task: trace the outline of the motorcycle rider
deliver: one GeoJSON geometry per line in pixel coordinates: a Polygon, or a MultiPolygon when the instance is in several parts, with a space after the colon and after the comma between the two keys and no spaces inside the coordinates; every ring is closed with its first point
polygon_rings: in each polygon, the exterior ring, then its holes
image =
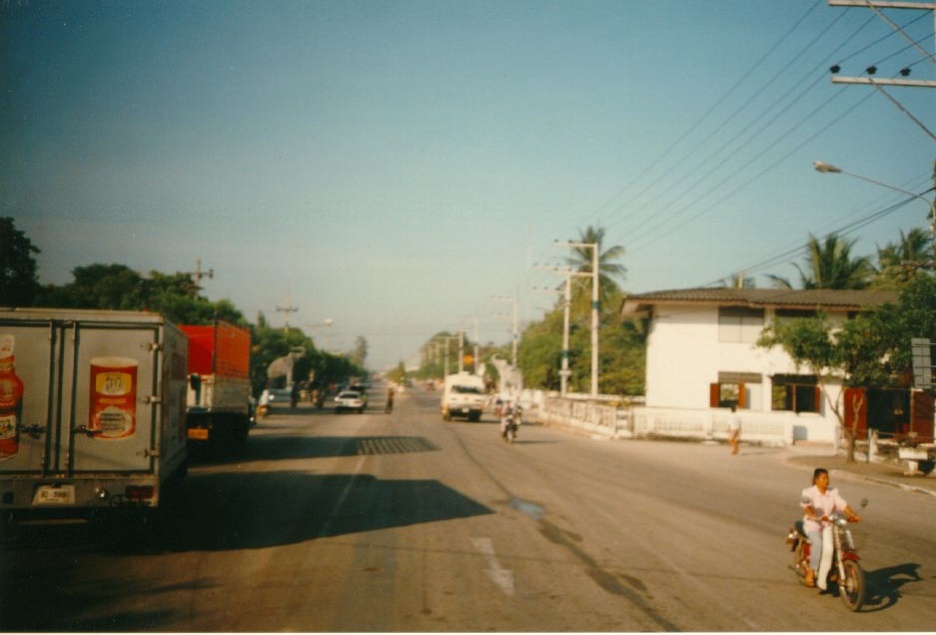
{"type": "Polygon", "coordinates": [[[518,425],[520,414],[520,408],[519,404],[515,405],[510,401],[508,400],[503,403],[501,411],[501,419],[500,428],[501,436],[506,439],[508,427],[511,425],[518,425]]]}
{"type": "Polygon", "coordinates": [[[805,511],[804,520],[804,530],[811,544],[809,564],[805,580],[807,586],[812,587],[816,586],[816,575],[821,559],[823,545],[822,532],[824,527],[829,525],[829,517],[835,512],[844,512],[851,522],[858,522],[862,519],[854,512],[835,488],[830,488],[830,479],[828,470],[820,467],[815,469],[813,476],[813,485],[802,491],[801,505],[805,511]]]}

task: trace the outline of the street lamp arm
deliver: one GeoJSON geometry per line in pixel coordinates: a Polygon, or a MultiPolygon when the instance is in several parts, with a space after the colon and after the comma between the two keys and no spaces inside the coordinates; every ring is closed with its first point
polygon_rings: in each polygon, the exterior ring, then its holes
{"type": "MultiPolygon", "coordinates": [[[[899,192],[920,200],[924,202],[927,206],[931,221],[930,229],[932,236],[933,262],[936,263],[936,198],[932,201],[921,195],[905,189],[857,174],[845,171],[838,167],[828,163],[820,161],[815,161],[814,166],[815,170],[821,173],[840,173],[895,191],[899,192]]],[[[933,191],[932,188],[926,192],[933,191]]]]}
{"type": "Polygon", "coordinates": [[[891,190],[896,191],[921,200],[930,206],[931,202],[921,195],[905,189],[886,183],[861,175],[843,170],[838,167],[828,163],[820,161],[814,161],[814,167],[817,172],[824,173],[841,173],[891,190]]]}

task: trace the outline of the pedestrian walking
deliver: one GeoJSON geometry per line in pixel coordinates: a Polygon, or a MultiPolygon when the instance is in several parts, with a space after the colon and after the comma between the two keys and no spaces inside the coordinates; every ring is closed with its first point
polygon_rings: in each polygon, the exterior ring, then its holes
{"type": "Polygon", "coordinates": [[[739,453],[739,449],[741,430],[741,422],[739,413],[737,411],[737,405],[732,405],[728,423],[728,440],[731,447],[731,454],[735,455],[739,453]]]}
{"type": "Polygon", "coordinates": [[[395,391],[393,387],[391,386],[388,391],[387,400],[385,408],[385,414],[391,414],[393,409],[395,391]]]}

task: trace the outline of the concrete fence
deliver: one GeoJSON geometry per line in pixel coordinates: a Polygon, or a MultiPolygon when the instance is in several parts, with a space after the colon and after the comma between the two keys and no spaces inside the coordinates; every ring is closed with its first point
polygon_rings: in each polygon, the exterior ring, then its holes
{"type": "MultiPolygon", "coordinates": [[[[674,409],[629,405],[614,405],[575,399],[563,399],[557,396],[534,394],[540,391],[528,391],[521,400],[525,407],[525,418],[538,421],[546,425],[561,425],[575,428],[594,435],[612,438],[657,438],[661,437],[720,441],[727,440],[730,410],[726,409],[674,409]]],[[[779,412],[762,412],[745,410],[741,413],[742,439],[747,442],[776,446],[793,445],[801,419],[793,413],[779,412]]]]}

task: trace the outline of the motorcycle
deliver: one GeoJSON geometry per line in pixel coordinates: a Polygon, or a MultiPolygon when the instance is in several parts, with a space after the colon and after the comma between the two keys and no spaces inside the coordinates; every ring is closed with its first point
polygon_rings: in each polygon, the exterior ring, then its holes
{"type": "MultiPolygon", "coordinates": [[[[866,580],[855,545],[853,534],[848,526],[850,521],[846,515],[840,512],[835,512],[829,518],[829,525],[823,530],[823,555],[816,582],[820,590],[826,591],[830,582],[837,585],[839,596],[850,611],[858,612],[865,601],[866,591],[866,580]]],[[[803,520],[798,520],[790,530],[787,536],[787,543],[791,545],[793,560],[791,567],[804,585],[806,584],[806,573],[809,569],[810,552],[813,546],[805,533],[803,520]]],[[[867,506],[867,500],[862,500],[861,507],[867,506]]]]}
{"type": "Polygon", "coordinates": [[[521,412],[519,406],[508,410],[503,420],[502,431],[502,436],[505,441],[509,443],[513,443],[516,437],[520,422],[521,412]]]}

